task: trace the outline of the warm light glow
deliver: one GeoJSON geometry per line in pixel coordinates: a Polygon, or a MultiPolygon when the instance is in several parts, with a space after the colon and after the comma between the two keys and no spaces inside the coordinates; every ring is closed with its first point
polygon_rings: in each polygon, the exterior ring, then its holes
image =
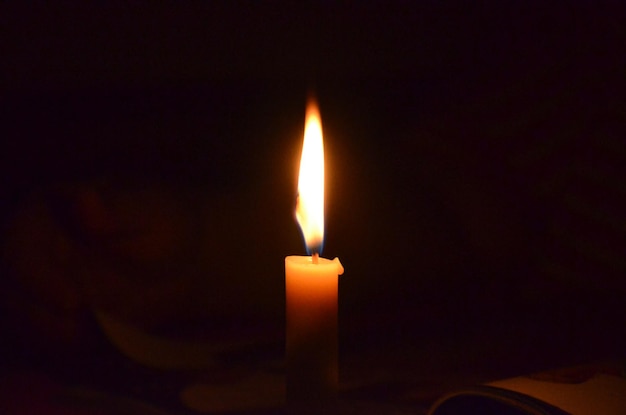
{"type": "Polygon", "coordinates": [[[304,138],[300,167],[298,185],[298,196],[296,210],[296,218],[302,230],[307,250],[310,254],[321,253],[324,235],[324,156],[321,120],[317,104],[312,100],[307,104],[304,138]]]}

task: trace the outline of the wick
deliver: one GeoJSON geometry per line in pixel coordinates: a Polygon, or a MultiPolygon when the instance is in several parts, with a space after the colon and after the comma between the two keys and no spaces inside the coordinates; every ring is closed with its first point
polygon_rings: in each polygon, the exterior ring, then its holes
{"type": "Polygon", "coordinates": [[[312,256],[312,263],[314,264],[318,264],[319,262],[319,253],[314,253],[312,256]]]}

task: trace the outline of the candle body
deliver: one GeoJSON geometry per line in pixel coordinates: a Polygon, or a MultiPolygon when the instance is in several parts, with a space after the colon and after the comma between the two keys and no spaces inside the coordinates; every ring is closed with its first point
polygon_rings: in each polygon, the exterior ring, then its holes
{"type": "Polygon", "coordinates": [[[338,275],[344,271],[338,259],[332,260],[321,258],[314,264],[310,256],[289,256],[285,258],[286,288],[286,390],[288,402],[315,401],[335,396],[338,382],[338,322],[337,318],[338,296],[338,275]]]}

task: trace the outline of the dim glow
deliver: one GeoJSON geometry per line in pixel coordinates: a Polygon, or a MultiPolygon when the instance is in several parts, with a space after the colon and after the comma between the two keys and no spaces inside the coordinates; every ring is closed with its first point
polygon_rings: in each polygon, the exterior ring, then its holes
{"type": "Polygon", "coordinates": [[[324,155],[321,119],[317,105],[314,101],[310,101],[307,106],[304,137],[298,183],[298,195],[296,209],[296,218],[302,231],[308,253],[321,253],[324,235],[324,155]]]}

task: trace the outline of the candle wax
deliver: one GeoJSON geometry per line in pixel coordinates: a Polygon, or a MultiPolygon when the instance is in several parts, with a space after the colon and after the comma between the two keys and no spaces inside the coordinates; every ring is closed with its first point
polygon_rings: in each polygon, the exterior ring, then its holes
{"type": "Polygon", "coordinates": [[[288,401],[311,401],[329,398],[336,394],[338,379],[338,326],[337,319],[338,297],[338,275],[343,274],[343,267],[337,258],[330,260],[321,258],[314,264],[311,256],[289,256],[285,258],[286,286],[286,350],[287,354],[286,371],[286,389],[288,401]]]}

